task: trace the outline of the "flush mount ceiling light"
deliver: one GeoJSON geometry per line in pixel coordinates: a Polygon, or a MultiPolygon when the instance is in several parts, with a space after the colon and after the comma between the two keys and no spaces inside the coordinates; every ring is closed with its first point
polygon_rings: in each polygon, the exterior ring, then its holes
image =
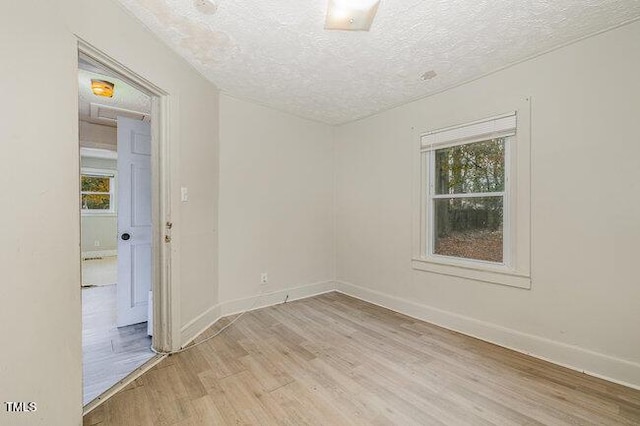
{"type": "Polygon", "coordinates": [[[193,2],[194,6],[197,10],[203,14],[208,15],[212,15],[216,13],[218,5],[213,2],[214,1],[208,0],[194,0],[193,2]]]}
{"type": "Polygon", "coordinates": [[[378,8],[379,0],[329,0],[325,25],[325,29],[334,30],[368,31],[371,25],[378,8]]]}
{"type": "Polygon", "coordinates": [[[423,73],[420,77],[421,80],[424,81],[430,80],[436,77],[437,75],[437,74],[434,70],[430,70],[428,71],[423,73]]]}
{"type": "Polygon", "coordinates": [[[92,79],[91,82],[91,89],[94,94],[98,96],[113,98],[114,84],[108,81],[92,79]]]}

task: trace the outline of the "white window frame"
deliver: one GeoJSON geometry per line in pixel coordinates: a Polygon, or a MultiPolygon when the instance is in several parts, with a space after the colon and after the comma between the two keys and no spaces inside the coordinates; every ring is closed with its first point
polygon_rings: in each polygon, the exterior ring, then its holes
{"type": "Polygon", "coordinates": [[[110,208],[102,210],[92,209],[82,209],[82,194],[91,193],[80,190],[81,206],[81,212],[82,216],[115,216],[117,211],[117,196],[116,187],[117,183],[116,178],[117,174],[115,170],[92,168],[81,168],[81,176],[106,177],[110,177],[110,189],[109,193],[110,197],[110,208]]]}
{"type": "MultiPolygon", "coordinates": [[[[516,102],[508,113],[485,115],[479,120],[461,121],[457,124],[434,127],[424,132],[419,133],[415,176],[418,181],[415,187],[417,192],[414,196],[414,243],[412,267],[417,270],[480,281],[529,289],[531,285],[530,262],[530,119],[529,98],[516,102]],[[439,149],[505,137],[505,186],[503,194],[503,263],[434,254],[434,198],[452,198],[451,194],[434,195],[435,152],[439,149]],[[515,119],[513,123],[505,125],[510,116],[515,119]]],[[[469,194],[457,194],[452,197],[469,197],[469,194]]],[[[490,193],[484,195],[497,195],[490,193]]],[[[484,194],[471,194],[477,196],[484,194]]]]}

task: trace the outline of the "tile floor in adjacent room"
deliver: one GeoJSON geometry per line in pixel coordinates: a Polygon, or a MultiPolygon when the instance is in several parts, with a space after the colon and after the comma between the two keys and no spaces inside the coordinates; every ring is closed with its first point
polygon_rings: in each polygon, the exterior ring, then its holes
{"type": "MultiPolygon", "coordinates": [[[[116,327],[116,284],[107,285],[99,284],[95,287],[82,287],[83,334],[83,403],[86,404],[118,382],[155,355],[150,349],[151,337],[147,335],[147,322],[119,328],[116,327]]],[[[107,261],[88,261],[90,270],[94,277],[108,277],[114,275],[115,264],[114,258],[107,261]]]]}
{"type": "Polygon", "coordinates": [[[117,281],[117,256],[106,256],[108,257],[91,258],[82,261],[82,287],[93,286],[115,285],[117,281]]]}

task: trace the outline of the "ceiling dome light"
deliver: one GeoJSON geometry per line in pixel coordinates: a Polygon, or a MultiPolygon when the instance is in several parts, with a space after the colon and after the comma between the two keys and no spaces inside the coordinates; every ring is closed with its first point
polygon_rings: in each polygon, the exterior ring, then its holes
{"type": "Polygon", "coordinates": [[[91,89],[94,94],[98,96],[113,98],[114,88],[114,84],[108,81],[92,79],[91,82],[91,89]]]}
{"type": "Polygon", "coordinates": [[[329,0],[325,24],[325,29],[334,30],[368,31],[376,14],[379,3],[379,0],[329,0]]]}
{"type": "Polygon", "coordinates": [[[420,77],[420,78],[422,81],[426,81],[434,78],[438,75],[437,74],[434,70],[430,70],[428,71],[423,73],[420,77]]]}
{"type": "Polygon", "coordinates": [[[212,15],[216,13],[218,6],[213,1],[209,0],[194,0],[193,3],[195,8],[201,13],[207,15],[212,15]]]}

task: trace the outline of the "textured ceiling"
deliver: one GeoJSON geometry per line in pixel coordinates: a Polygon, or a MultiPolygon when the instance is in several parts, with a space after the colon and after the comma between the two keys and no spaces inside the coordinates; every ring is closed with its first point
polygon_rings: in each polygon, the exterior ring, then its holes
{"type": "Polygon", "coordinates": [[[324,31],[327,0],[243,0],[118,0],[163,40],[224,92],[301,116],[333,124],[348,122],[435,92],[482,75],[536,54],[640,16],[640,1],[636,0],[430,0],[382,0],[370,32],[324,31]]]}
{"type": "MultiPolygon", "coordinates": [[[[78,70],[79,94],[79,116],[81,120],[88,121],[93,121],[90,116],[90,103],[103,105],[149,114],[151,107],[151,98],[120,79],[105,73],[100,73],[82,68],[78,70]],[[114,91],[114,95],[112,98],[100,97],[93,94],[91,90],[91,79],[106,80],[115,84],[114,91]]],[[[87,68],[89,67],[81,63],[80,65],[87,68]]]]}

